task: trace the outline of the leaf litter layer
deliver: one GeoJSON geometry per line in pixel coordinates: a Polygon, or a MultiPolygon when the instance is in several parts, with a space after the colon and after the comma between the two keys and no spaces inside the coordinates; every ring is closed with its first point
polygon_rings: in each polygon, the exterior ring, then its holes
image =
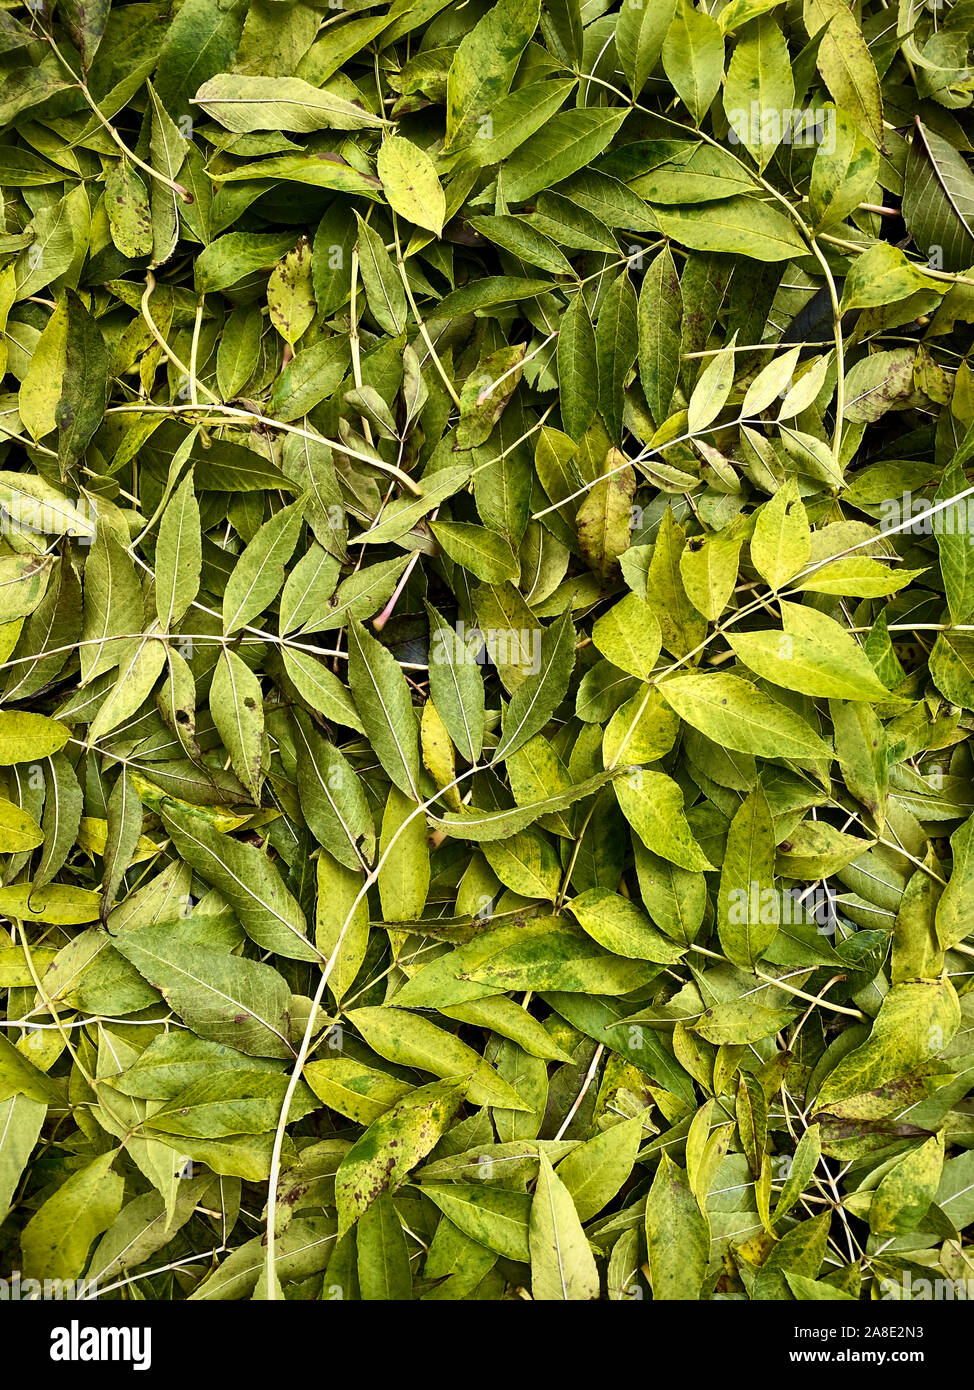
{"type": "Polygon", "coordinates": [[[970,4],[645,0],[349,3],[40,1],[0,10],[0,330],[0,1269],[28,1280],[68,1280],[101,1299],[853,1300],[967,1289],[974,1181],[972,974],[974,645],[972,14],[970,4]]]}

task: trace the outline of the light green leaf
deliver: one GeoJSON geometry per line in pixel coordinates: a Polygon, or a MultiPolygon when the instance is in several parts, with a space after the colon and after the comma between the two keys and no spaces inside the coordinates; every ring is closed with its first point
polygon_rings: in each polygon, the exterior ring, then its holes
{"type": "Polygon", "coordinates": [[[437,177],[435,165],[427,152],[401,136],[391,135],[386,137],[378,152],[377,169],[383,184],[383,191],[393,210],[408,221],[440,235],[446,215],[446,199],[437,177]]]}
{"type": "Polygon", "coordinates": [[[583,1301],[597,1298],[599,1293],[599,1277],[594,1257],[582,1227],[569,1190],[552,1168],[549,1159],[542,1152],[536,1190],[532,1201],[529,1228],[529,1246],[532,1269],[532,1296],[536,1300],[583,1301]]]}

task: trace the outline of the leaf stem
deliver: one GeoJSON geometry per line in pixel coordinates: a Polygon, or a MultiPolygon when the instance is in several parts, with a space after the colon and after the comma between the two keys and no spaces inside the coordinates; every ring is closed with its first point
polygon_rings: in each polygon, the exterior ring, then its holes
{"type": "Polygon", "coordinates": [[[232,424],[242,421],[296,435],[327,447],[397,478],[415,496],[423,495],[422,487],[404,471],[380,458],[361,452],[342,442],[330,439],[303,427],[276,420],[261,413],[224,404],[212,396],[213,405],[134,403],[107,408],[106,414],[125,413],[144,414],[148,413],[179,414],[190,412],[205,415],[210,411],[215,411],[228,418],[208,421],[211,425],[232,424]]]}
{"type": "Polygon", "coordinates": [[[475,763],[425,801],[417,804],[404,818],[396,829],[374,867],[366,875],[362,886],[349,908],[317,985],[304,1031],[282,1104],[279,1118],[274,1134],[268,1184],[265,1250],[265,1263],[267,1298],[271,1301],[276,1300],[276,1223],[277,1193],[284,1136],[291,1105],[308,1056],[316,1016],[330,976],[337,962],[346,934],[360,904],[378,881],[379,875],[400,837],[418,814],[424,814],[445,793],[483,769],[475,763]]]}
{"type": "Polygon", "coordinates": [[[167,187],[179,196],[184,203],[190,204],[194,202],[194,197],[186,188],[156,170],[134,153],[124,141],[110,121],[104,116],[83,78],[75,72],[64,56],[51,34],[45,32],[44,37],[49,44],[66,71],[80,90],[93,114],[125,157],[153,179],[167,187]]]}
{"type": "Polygon", "coordinates": [[[392,216],[397,266],[407,300],[428,352],[456,408],[460,409],[460,398],[453,383],[446,372],[432,342],[425,322],[417,306],[406,272],[399,232],[397,215],[393,211],[392,216]]]}

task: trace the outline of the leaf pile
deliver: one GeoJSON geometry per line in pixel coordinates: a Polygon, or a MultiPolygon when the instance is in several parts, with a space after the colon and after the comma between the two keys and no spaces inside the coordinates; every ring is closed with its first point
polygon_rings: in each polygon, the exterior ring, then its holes
{"type": "Polygon", "coordinates": [[[0,355],[0,1270],[31,1280],[73,1280],[110,1299],[870,1299],[967,1279],[974,1206],[974,993],[974,525],[974,183],[970,1],[720,0],[708,8],[685,0],[181,0],[37,0],[0,9],[0,355]]]}

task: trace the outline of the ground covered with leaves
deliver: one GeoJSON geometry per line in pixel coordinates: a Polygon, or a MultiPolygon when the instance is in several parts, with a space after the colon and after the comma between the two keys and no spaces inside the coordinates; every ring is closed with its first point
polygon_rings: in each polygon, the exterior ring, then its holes
{"type": "Polygon", "coordinates": [[[974,1270],[965,1230],[974,1220],[974,896],[974,451],[971,1],[551,0],[177,0],[5,3],[0,12],[0,368],[0,1269],[5,1297],[49,1296],[54,1280],[100,1299],[833,1300],[960,1296],[974,1270]]]}

